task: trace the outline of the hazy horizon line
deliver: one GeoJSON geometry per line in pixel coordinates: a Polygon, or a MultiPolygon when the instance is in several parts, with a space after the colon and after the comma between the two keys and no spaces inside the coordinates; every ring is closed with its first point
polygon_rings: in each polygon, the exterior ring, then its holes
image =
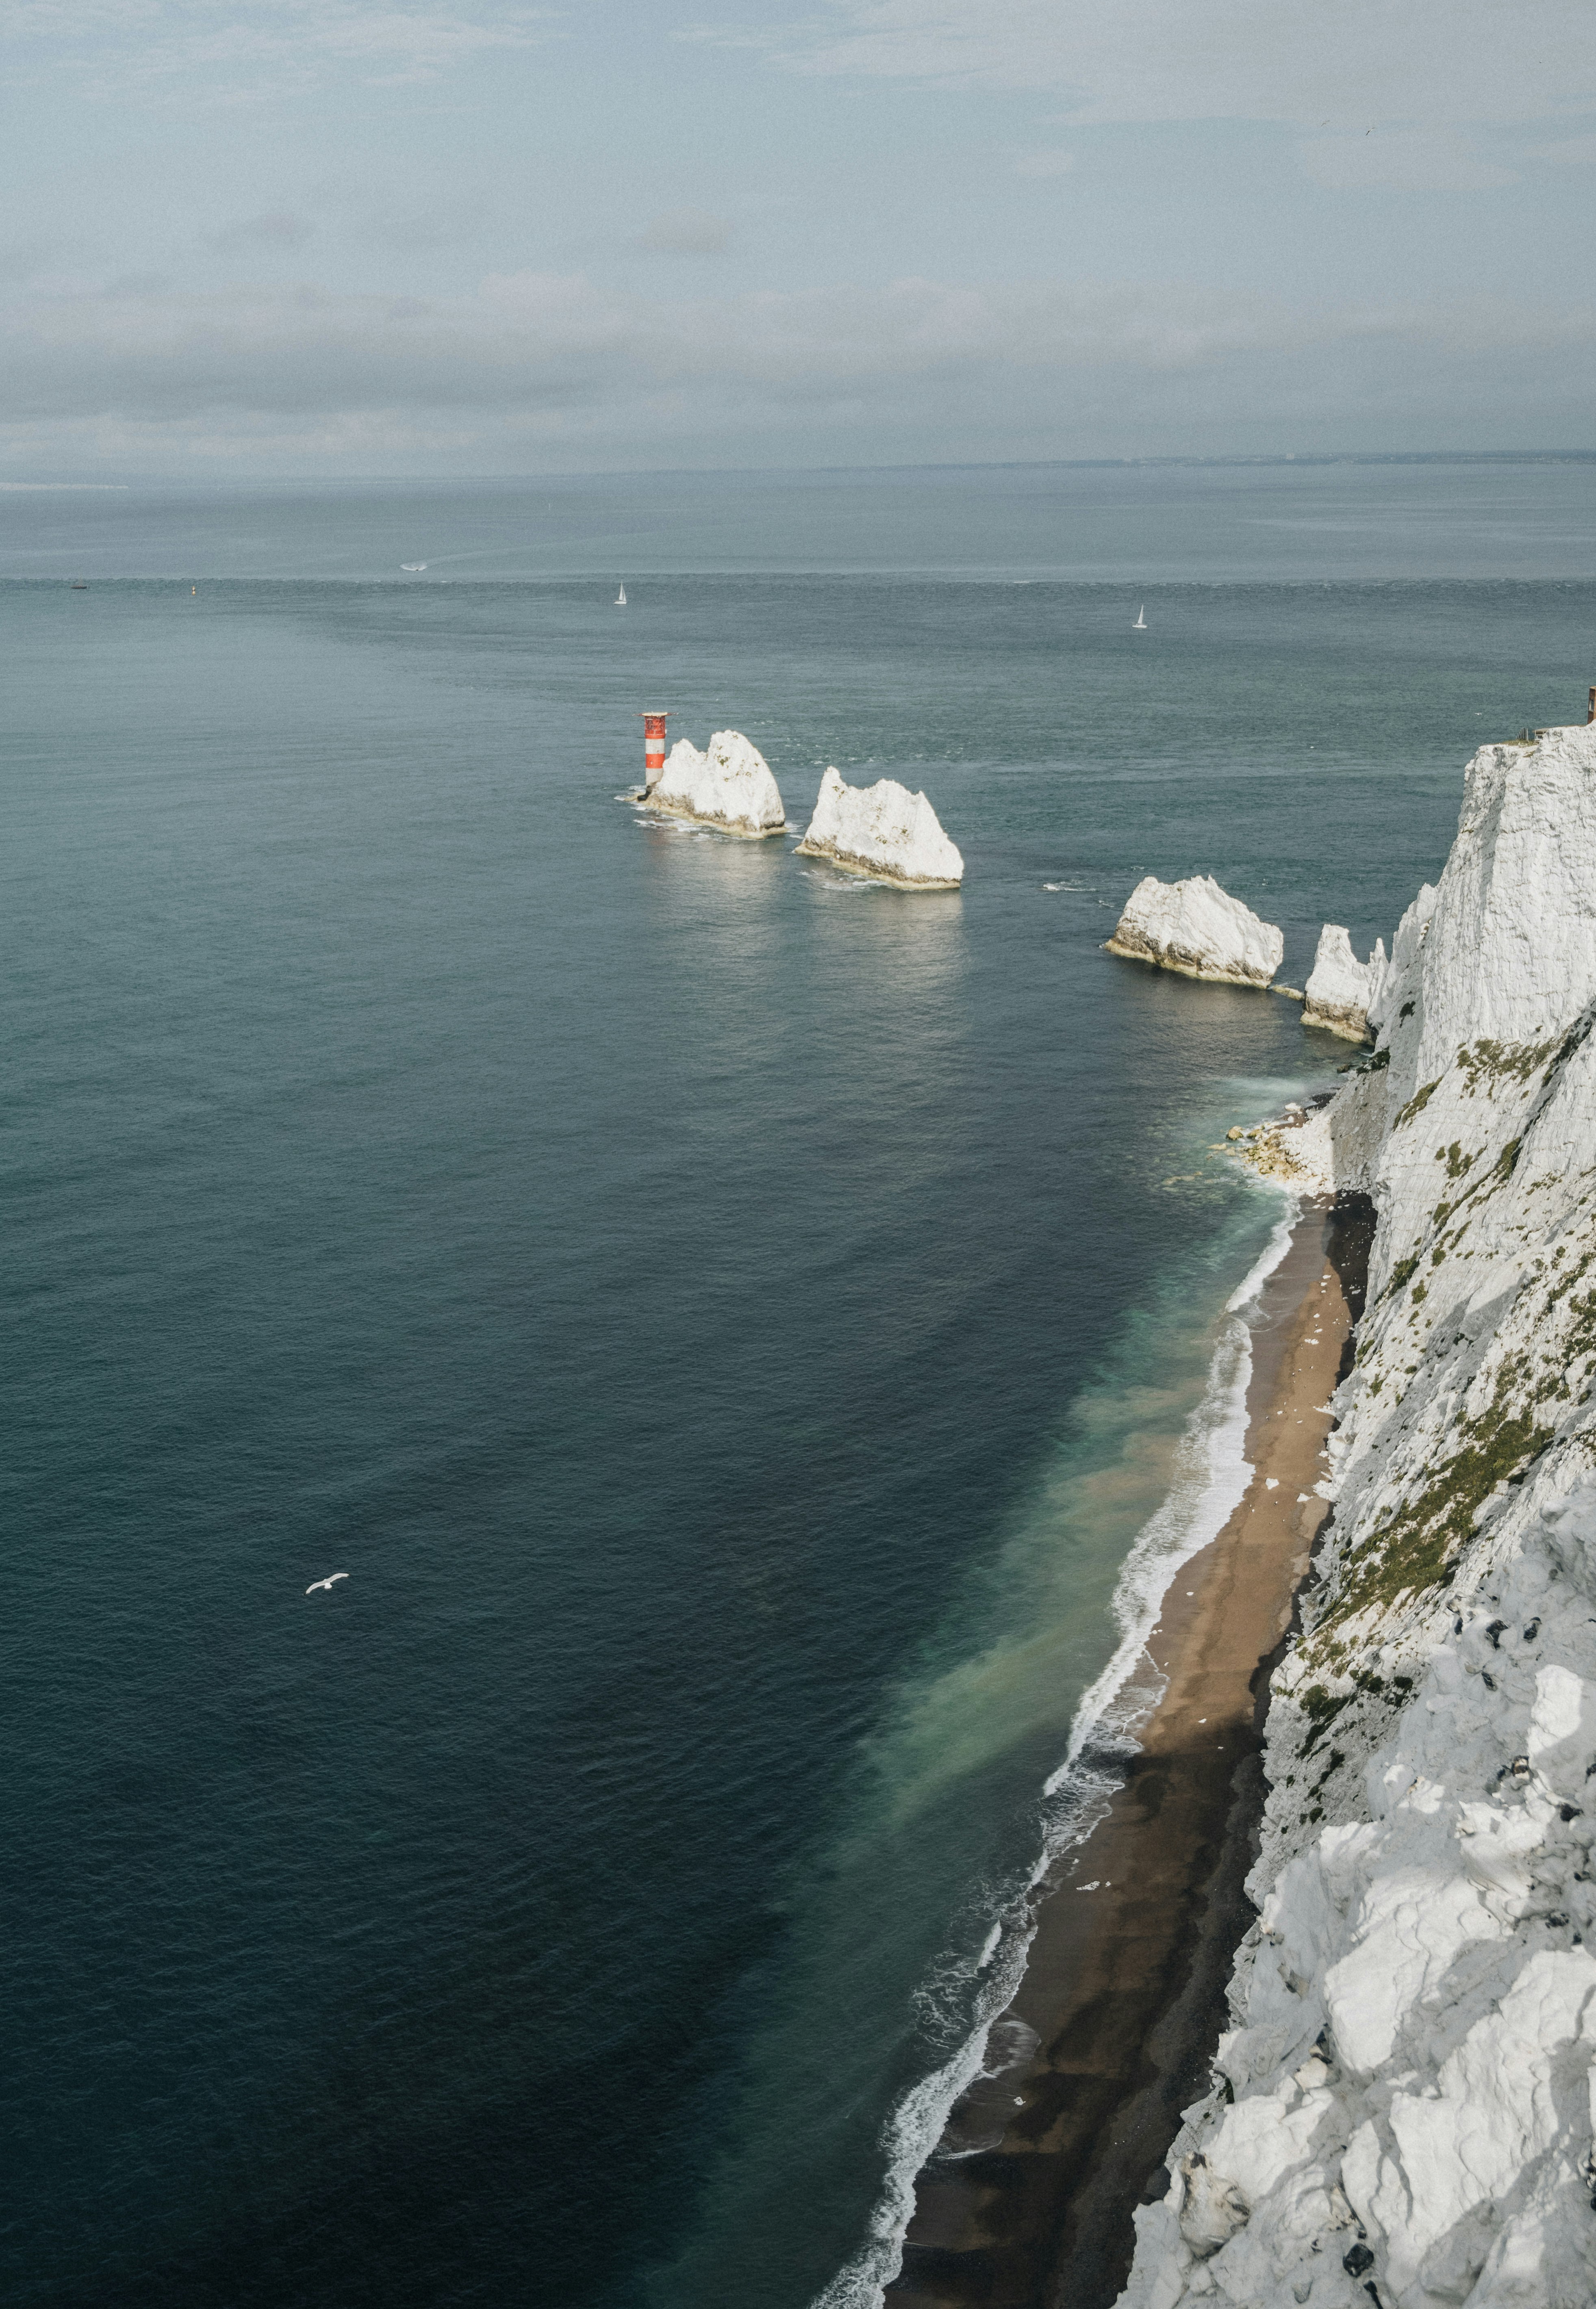
{"type": "Polygon", "coordinates": [[[0,493],[122,489],[146,484],[203,487],[435,485],[478,483],[549,483],[607,480],[760,478],[930,472],[1315,467],[1343,465],[1426,465],[1596,463],[1596,448],[1421,450],[1359,450],[1229,454],[1152,454],[1134,456],[1032,459],[919,460],[897,463],[783,464],[733,466],[619,466],[542,471],[462,472],[260,473],[135,472],[123,480],[0,479],[0,493]]]}

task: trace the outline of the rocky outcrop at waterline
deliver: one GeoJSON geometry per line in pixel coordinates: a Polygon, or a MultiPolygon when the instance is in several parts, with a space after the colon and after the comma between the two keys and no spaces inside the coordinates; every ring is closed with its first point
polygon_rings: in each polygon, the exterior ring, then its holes
{"type": "Polygon", "coordinates": [[[1168,885],[1149,875],[1134,889],[1105,949],[1121,957],[1144,961],[1183,975],[1218,982],[1268,987],[1274,982],[1283,953],[1283,935],[1278,927],[1267,923],[1224,891],[1212,877],[1195,877],[1168,885]]]}
{"type": "Polygon", "coordinates": [[[1341,925],[1324,924],[1322,929],[1313,968],[1305,990],[1304,1025],[1319,1027],[1358,1042],[1367,1038],[1368,1007],[1386,968],[1384,944],[1378,940],[1367,963],[1357,962],[1348,930],[1341,925]]]}
{"type": "Polygon", "coordinates": [[[825,771],[813,815],[798,853],[821,857],[849,872],[902,887],[924,890],[954,890],[962,883],[963,856],[944,832],[928,798],[887,778],[863,788],[849,787],[833,766],[825,771]]]}
{"type": "Polygon", "coordinates": [[[707,751],[701,751],[686,739],[677,740],[657,783],[634,798],[647,806],[728,834],[755,840],[787,831],[783,803],[774,778],[760,750],[738,731],[725,731],[713,733],[707,751]]]}

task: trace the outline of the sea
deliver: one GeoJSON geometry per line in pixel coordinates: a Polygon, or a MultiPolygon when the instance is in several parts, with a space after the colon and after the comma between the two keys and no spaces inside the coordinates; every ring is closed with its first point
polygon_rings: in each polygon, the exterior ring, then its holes
{"type": "Polygon", "coordinates": [[[1159,1589],[1236,1492],[1249,1295],[1280,1249],[1286,1206],[1221,1153],[1225,1129],[1332,1082],[1351,1055],[1276,995],[1195,985],[1101,951],[1137,880],[1207,873],[1285,931],[1284,979],[1300,987],[1326,919],[1367,951],[1444,861],[1475,746],[1584,714],[1596,665],[1596,463],[1489,459],[326,483],[202,480],[0,490],[4,1310],[4,2142],[0,2294],[12,2309],[876,2309],[913,2184],[1023,1964],[1029,1887],[1082,1830],[1159,1589]],[[968,866],[959,895],[883,890],[793,854],[823,773],[924,788],[968,866]],[[742,730],[771,762],[793,834],[746,843],[641,817],[642,712],[668,709],[671,738],[742,730]]]}

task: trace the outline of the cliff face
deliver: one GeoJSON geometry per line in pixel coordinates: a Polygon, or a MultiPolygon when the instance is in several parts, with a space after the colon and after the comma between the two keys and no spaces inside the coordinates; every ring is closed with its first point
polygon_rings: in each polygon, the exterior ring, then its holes
{"type": "Polygon", "coordinates": [[[1595,2298],[1596,1923],[1596,730],[1484,748],[1470,765],[1457,837],[1441,879],[1408,910],[1368,1007],[1376,1054],[1325,1109],[1279,1139],[1300,1183],[1372,1194],[1379,1216],[1355,1369],[1340,1388],[1324,1482],[1334,1518],[1297,1645],[1275,1676],[1267,1731],[1268,1807],[1250,1889],[1261,1918],[1238,1951],[1215,2093],[1194,2108],[1171,2153],[1169,2197],[1142,2211],[1127,2305],[1162,2309],[1193,2299],[1390,2309],[1580,2309],[1595,2298]]]}

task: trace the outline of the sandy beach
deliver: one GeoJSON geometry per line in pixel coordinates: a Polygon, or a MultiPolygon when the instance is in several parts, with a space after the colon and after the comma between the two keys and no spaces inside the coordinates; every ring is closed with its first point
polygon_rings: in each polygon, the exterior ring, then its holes
{"type": "Polygon", "coordinates": [[[1324,1471],[1329,1400],[1361,1302],[1369,1222],[1362,1213],[1306,1209],[1255,1320],[1247,1451],[1253,1473],[1243,1501],[1216,1539],[1178,1574],[1149,1647],[1167,1683],[1108,1814],[1047,1889],[1024,1980],[1011,2011],[1034,2049],[1016,2065],[976,2085],[954,2112],[941,2149],[921,2175],[901,2276],[888,2291],[903,2309],[980,2303],[993,2309],[1108,2309],[1124,2283],[1133,2242],[1130,2210],[1168,2185],[1161,2161],[1183,2106],[1200,2095],[1224,2016],[1224,1986],[1233,1950],[1252,1918],[1243,1889],[1261,1803],[1260,1733],[1270,1670],[1284,1641],[1327,1508],[1313,1488],[1324,1471]]]}

